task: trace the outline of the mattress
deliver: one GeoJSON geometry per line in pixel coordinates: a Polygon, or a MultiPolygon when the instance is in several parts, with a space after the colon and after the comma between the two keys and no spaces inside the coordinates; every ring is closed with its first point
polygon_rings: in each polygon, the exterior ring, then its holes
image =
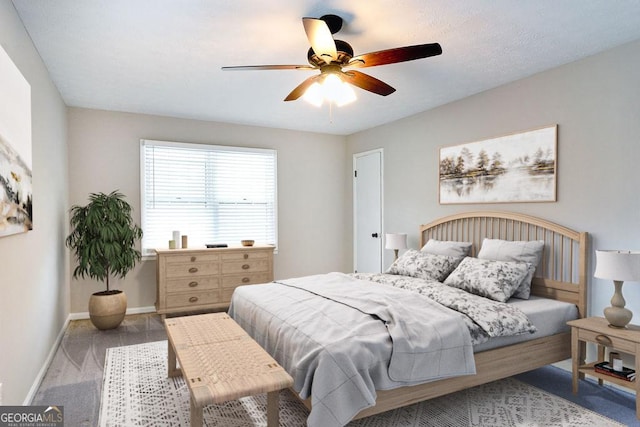
{"type": "Polygon", "coordinates": [[[506,337],[500,337],[492,338],[488,341],[474,346],[474,352],[479,352],[531,340],[569,331],[571,329],[567,326],[567,322],[578,318],[578,308],[573,304],[569,303],[536,296],[532,296],[527,300],[513,298],[508,301],[508,304],[518,308],[524,312],[532,323],[536,326],[537,332],[530,334],[524,334],[506,337]]]}

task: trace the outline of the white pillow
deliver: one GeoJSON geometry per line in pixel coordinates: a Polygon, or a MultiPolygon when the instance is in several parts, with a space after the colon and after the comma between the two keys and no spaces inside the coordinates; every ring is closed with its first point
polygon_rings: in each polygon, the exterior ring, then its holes
{"type": "Polygon", "coordinates": [[[530,292],[531,282],[537,267],[541,259],[544,246],[544,241],[540,240],[534,241],[509,241],[498,239],[489,239],[485,238],[477,257],[482,259],[501,261],[525,262],[532,265],[513,296],[517,298],[526,299],[530,298],[530,292]]]}
{"type": "Polygon", "coordinates": [[[466,257],[447,278],[444,282],[445,285],[461,289],[473,294],[489,298],[501,302],[505,302],[511,297],[527,274],[528,268],[528,263],[520,262],[511,262],[487,260],[470,257],[466,257]]]}
{"type": "Polygon", "coordinates": [[[449,274],[459,264],[460,260],[456,258],[443,255],[432,254],[413,249],[409,249],[398,258],[389,268],[385,273],[414,277],[429,280],[443,281],[449,274]]]}
{"type": "Polygon", "coordinates": [[[472,246],[472,242],[443,241],[431,239],[422,247],[421,251],[434,254],[455,257],[461,259],[469,255],[472,246]]]}

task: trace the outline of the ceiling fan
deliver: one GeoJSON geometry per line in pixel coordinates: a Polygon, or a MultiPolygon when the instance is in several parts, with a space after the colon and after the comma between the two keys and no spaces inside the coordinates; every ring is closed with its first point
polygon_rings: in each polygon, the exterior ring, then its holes
{"type": "Polygon", "coordinates": [[[302,19],[305,31],[311,46],[307,54],[307,58],[310,65],[267,65],[222,67],[222,70],[320,70],[320,74],[308,78],[295,88],[283,101],[292,101],[298,99],[315,83],[322,83],[330,76],[337,76],[341,81],[379,95],[386,96],[394,92],[394,88],[382,81],[352,68],[362,68],[404,62],[442,54],[441,46],[437,43],[414,45],[378,51],[355,56],[352,47],[345,41],[334,39],[332,35],[338,32],[342,27],[343,22],[342,18],[336,15],[328,14],[323,16],[318,19],[306,17],[302,19]]]}

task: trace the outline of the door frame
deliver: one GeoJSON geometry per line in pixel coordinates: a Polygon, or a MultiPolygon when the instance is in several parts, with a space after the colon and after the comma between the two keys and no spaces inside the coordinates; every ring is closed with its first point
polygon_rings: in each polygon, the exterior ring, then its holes
{"type": "Polygon", "coordinates": [[[377,149],[369,150],[364,152],[354,153],[352,163],[352,170],[351,174],[352,178],[352,188],[353,198],[352,202],[353,226],[353,271],[357,271],[357,188],[355,172],[358,158],[376,153],[380,153],[380,238],[380,271],[383,272],[384,260],[383,252],[384,248],[383,242],[384,230],[384,148],[379,148],[377,149]]]}

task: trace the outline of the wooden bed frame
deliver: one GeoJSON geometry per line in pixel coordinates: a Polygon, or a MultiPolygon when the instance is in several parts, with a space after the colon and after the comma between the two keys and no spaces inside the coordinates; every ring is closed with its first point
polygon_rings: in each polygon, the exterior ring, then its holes
{"type": "MultiPolygon", "coordinates": [[[[543,256],[532,284],[532,294],[552,299],[573,303],[577,306],[580,317],[586,317],[587,299],[586,283],[588,234],[584,232],[577,232],[545,220],[523,214],[500,212],[472,212],[448,216],[420,227],[420,241],[421,247],[430,239],[473,242],[472,255],[476,254],[484,238],[511,240],[545,240],[543,256]]],[[[377,391],[377,401],[375,406],[361,411],[354,419],[365,417],[514,375],[567,359],[571,357],[571,333],[567,332],[481,352],[475,353],[476,375],[464,376],[436,381],[420,385],[377,391]]],[[[304,403],[310,407],[310,398],[304,403]]]]}

